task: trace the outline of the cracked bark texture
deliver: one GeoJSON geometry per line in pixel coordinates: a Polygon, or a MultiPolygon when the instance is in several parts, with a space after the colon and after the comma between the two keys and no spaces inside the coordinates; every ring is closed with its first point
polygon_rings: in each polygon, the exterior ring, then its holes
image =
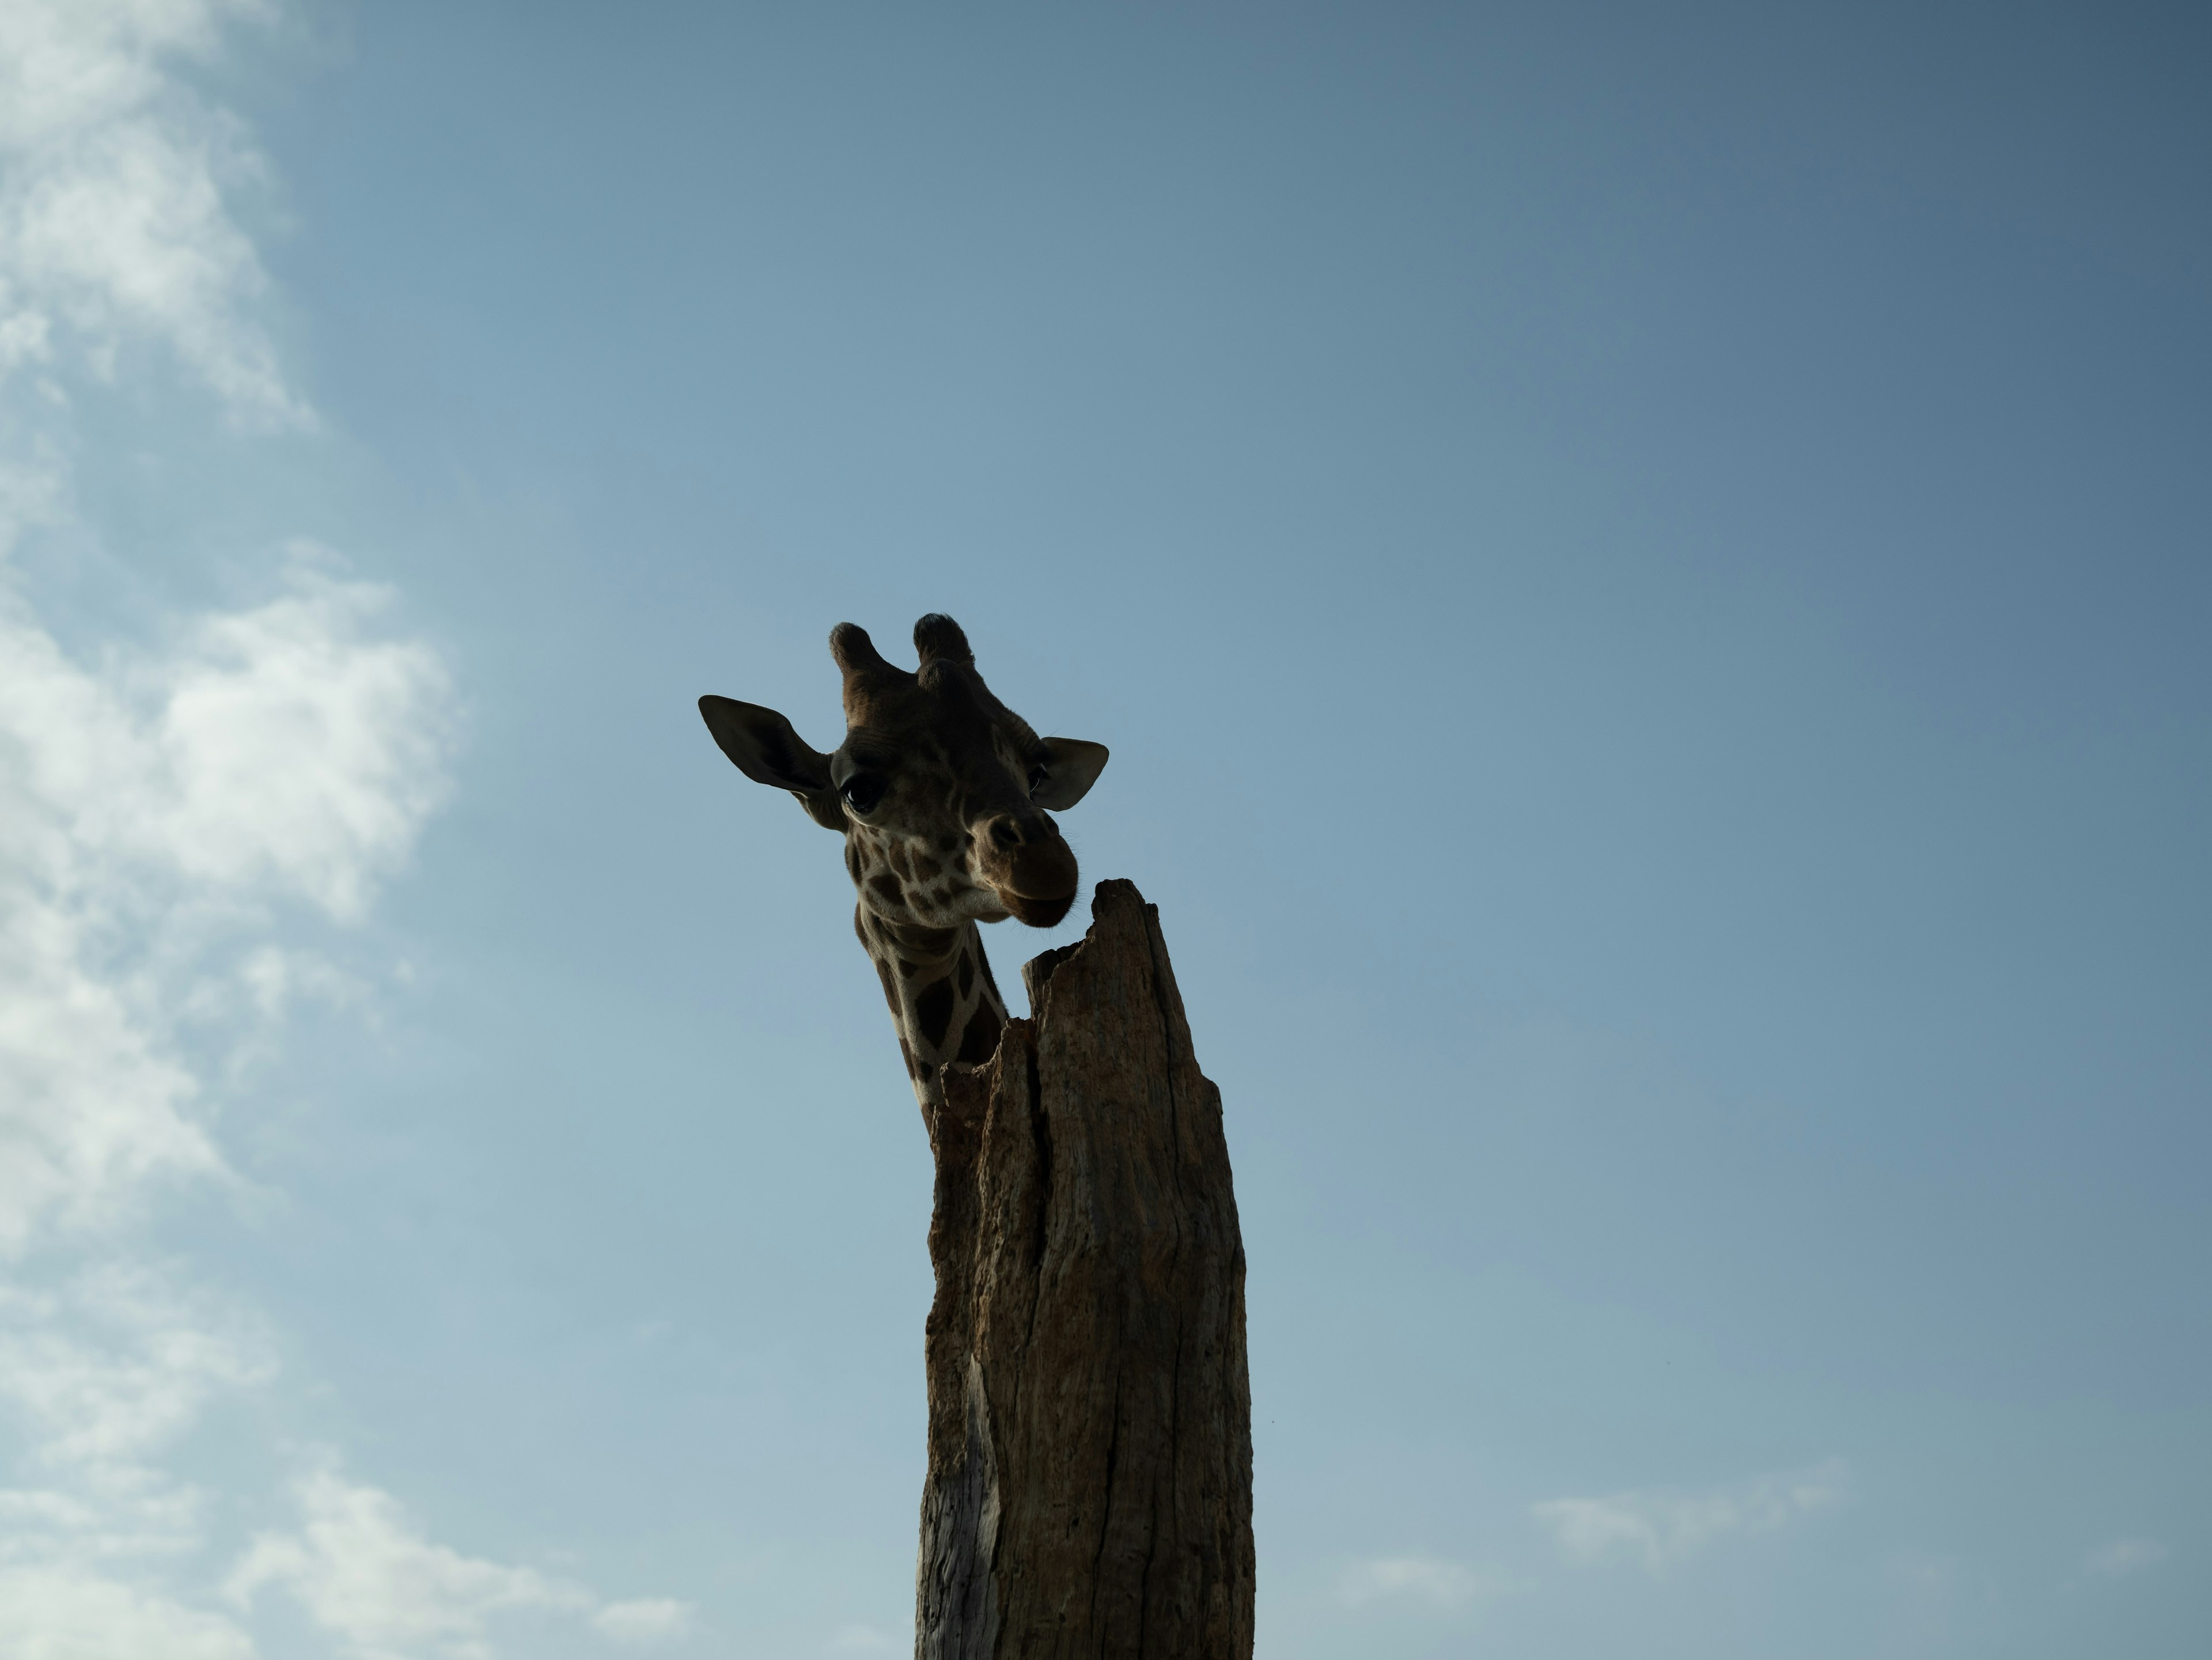
{"type": "Polygon", "coordinates": [[[938,1284],[925,1337],[930,1424],[917,1588],[917,1660],[1250,1660],[1255,1569],[1243,1255],[1218,1089],[1200,1073],[1156,913],[1128,881],[1099,883],[1086,939],[1025,964],[1033,1017],[1009,1021],[992,1061],[948,1071],[945,1103],[928,1125],[938,1172],[929,1243],[938,1284]]]}

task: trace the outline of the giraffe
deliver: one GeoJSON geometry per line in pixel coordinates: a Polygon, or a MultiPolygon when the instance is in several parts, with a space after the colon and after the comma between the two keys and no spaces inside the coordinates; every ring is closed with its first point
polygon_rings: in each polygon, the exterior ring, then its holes
{"type": "Polygon", "coordinates": [[[854,930],[878,970],[913,1087],[927,1115],[942,1106],[945,1066],[986,1061],[995,1051],[1006,1016],[976,925],[1013,918],[1044,928],[1063,919],[1077,894],[1078,863],[1048,812],[1071,808],[1088,792],[1109,758],[1103,745],[1038,735],[985,686],[963,632],[950,617],[931,613],[913,631],[920,666],[911,673],[884,660],[861,627],[841,623],[830,635],[830,651],[841,672],[847,734],[834,753],[816,752],[775,710],[708,694],[698,701],[707,727],[726,757],[750,780],[793,792],[812,820],[844,836],[844,863],[858,892],[854,930]]]}

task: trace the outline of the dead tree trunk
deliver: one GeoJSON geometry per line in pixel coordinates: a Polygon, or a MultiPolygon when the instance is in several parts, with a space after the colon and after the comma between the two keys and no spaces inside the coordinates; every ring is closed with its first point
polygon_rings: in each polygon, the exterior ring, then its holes
{"type": "Polygon", "coordinates": [[[946,1104],[929,1128],[938,1171],[929,1243],[938,1284],[925,1338],[930,1431],[917,1588],[917,1660],[1249,1660],[1253,1647],[1250,1416],[1244,1329],[1244,1265],[1217,1088],[1200,1073],[1156,914],[1128,881],[1099,884],[1087,937],[1025,965],[1033,1018],[1009,1022],[993,1061],[946,1078],[946,1104]]]}

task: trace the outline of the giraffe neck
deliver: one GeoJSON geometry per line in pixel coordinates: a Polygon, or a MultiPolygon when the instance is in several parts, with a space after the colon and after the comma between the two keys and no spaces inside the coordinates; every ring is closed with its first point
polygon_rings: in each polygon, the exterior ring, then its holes
{"type": "Polygon", "coordinates": [[[856,907],[855,931],[877,969],[899,1037],[901,1051],[918,1098],[927,1111],[943,1104],[943,1070],[949,1062],[981,1063],[994,1054],[1007,1013],[994,980],[976,924],[970,921],[956,928],[936,928],[893,921],[871,911],[864,901],[856,907]]]}

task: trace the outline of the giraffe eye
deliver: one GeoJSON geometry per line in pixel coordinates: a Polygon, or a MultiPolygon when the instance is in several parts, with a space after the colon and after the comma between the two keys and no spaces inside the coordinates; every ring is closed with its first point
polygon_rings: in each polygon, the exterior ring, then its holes
{"type": "Polygon", "coordinates": [[[872,810],[878,803],[883,794],[883,785],[880,780],[867,775],[858,775],[847,781],[842,791],[842,798],[855,812],[865,814],[872,810]]]}
{"type": "Polygon", "coordinates": [[[1028,775],[1028,787],[1031,794],[1042,787],[1048,776],[1048,770],[1045,764],[1040,762],[1032,765],[1028,775]]]}

